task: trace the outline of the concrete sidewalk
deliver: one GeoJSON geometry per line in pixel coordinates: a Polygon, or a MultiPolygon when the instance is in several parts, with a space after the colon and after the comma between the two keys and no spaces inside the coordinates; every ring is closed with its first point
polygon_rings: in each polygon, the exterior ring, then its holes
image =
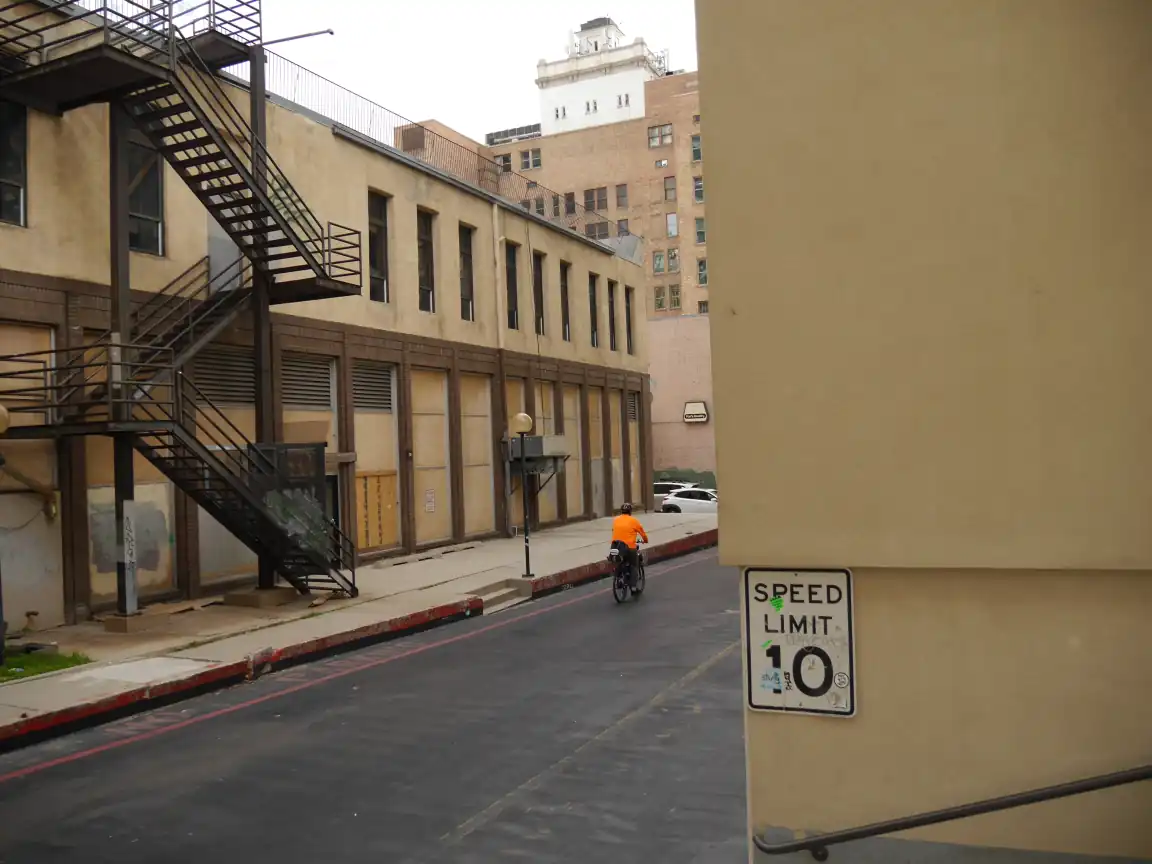
{"type": "MultiPolygon", "coordinates": [[[[149,611],[158,616],[156,626],[137,633],[107,633],[97,621],[35,633],[36,641],[57,643],[61,652],[81,652],[94,660],[90,665],[0,685],[0,750],[10,749],[85,725],[256,676],[277,667],[394,636],[448,620],[494,612],[564,587],[608,575],[607,553],[610,520],[605,519],[537,532],[531,536],[533,579],[523,578],[523,542],[521,538],[469,543],[364,566],[356,573],[361,595],[354,599],[334,599],[314,608],[307,597],[282,606],[263,609],[225,606],[218,597],[176,605],[176,614],[163,615],[163,607],[149,611]]],[[[715,545],[717,538],[715,515],[655,514],[643,515],[651,542],[645,552],[653,562],[715,545]]]]}

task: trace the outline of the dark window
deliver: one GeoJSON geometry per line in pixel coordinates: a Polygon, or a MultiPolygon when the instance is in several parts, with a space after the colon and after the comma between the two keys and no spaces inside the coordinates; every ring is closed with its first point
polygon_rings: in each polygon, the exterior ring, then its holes
{"type": "Polygon", "coordinates": [[[650,148],[671,144],[673,139],[673,128],[671,124],[665,124],[648,128],[648,140],[650,148]]]}
{"type": "Polygon", "coordinates": [[[0,102],[0,221],[26,226],[27,150],[27,111],[25,107],[14,103],[0,102]]]}
{"type": "Polygon", "coordinates": [[[418,229],[418,257],[419,307],[421,311],[435,312],[435,289],[434,218],[434,213],[420,210],[417,215],[418,229]]]}
{"type": "Polygon", "coordinates": [[[604,240],[610,238],[610,223],[606,221],[601,221],[588,224],[585,228],[586,237],[599,240],[604,240]]]}
{"type": "Polygon", "coordinates": [[[694,199],[696,203],[703,203],[705,199],[704,194],[704,182],[702,177],[693,177],[694,199]]]}
{"type": "Polygon", "coordinates": [[[163,189],[162,174],[162,160],[159,153],[149,146],[132,142],[128,146],[129,192],[129,245],[132,250],[158,255],[164,255],[163,189]]]}
{"type": "Polygon", "coordinates": [[[676,201],[676,178],[674,177],[666,177],[664,180],[664,199],[667,201],[676,201]]]}
{"type": "Polygon", "coordinates": [[[590,339],[592,347],[599,347],[598,314],[598,276],[595,274],[589,274],[588,288],[589,294],[590,324],[590,339]]]}
{"type": "Polygon", "coordinates": [[[705,218],[697,217],[695,220],[696,242],[701,245],[706,242],[706,223],[705,218]]]}
{"type": "Polygon", "coordinates": [[[534,205],[535,213],[540,216],[545,216],[545,199],[542,197],[538,197],[534,199],[534,205]]]}
{"type": "Polygon", "coordinates": [[[576,208],[575,193],[565,193],[565,215],[574,215],[576,212],[576,208]]]}
{"type": "Polygon", "coordinates": [[[538,147],[534,149],[525,151],[520,151],[521,169],[526,170],[534,168],[540,168],[542,164],[541,151],[538,147]]]}
{"type": "Polygon", "coordinates": [[[608,319],[610,350],[614,351],[618,350],[617,343],[616,311],[616,294],[617,284],[609,279],[608,283],[608,319]]]}
{"type": "Polygon", "coordinates": [[[560,203],[560,196],[557,194],[553,194],[552,199],[552,216],[555,218],[561,216],[560,203]]]}
{"type": "Polygon", "coordinates": [[[676,284],[669,286],[669,308],[673,310],[677,310],[681,309],[681,288],[679,284],[676,284]]]}
{"type": "Polygon", "coordinates": [[[561,313],[562,335],[564,341],[571,341],[570,315],[569,304],[569,277],[571,265],[566,262],[560,262],[560,293],[561,313]]]}
{"type": "Polygon", "coordinates": [[[622,237],[629,235],[629,219],[621,219],[617,221],[617,234],[622,237]]]}
{"type": "Polygon", "coordinates": [[[371,301],[389,302],[388,269],[388,230],[387,223],[388,197],[370,191],[369,196],[369,227],[368,231],[370,296],[371,301]]]}
{"type": "Polygon", "coordinates": [[[584,206],[586,210],[593,211],[606,210],[608,207],[608,192],[607,187],[596,187],[598,188],[584,190],[584,206]]]}
{"type": "Polygon", "coordinates": [[[499,167],[501,173],[511,173],[511,154],[500,154],[495,157],[495,160],[499,167]]]}
{"type": "Polygon", "coordinates": [[[709,305],[708,301],[698,301],[698,314],[708,314],[708,309],[709,305]]]}
{"type": "Polygon", "coordinates": [[[692,162],[698,162],[702,160],[702,156],[701,135],[694,135],[691,140],[692,154],[692,162]]]}
{"type": "Polygon", "coordinates": [[[460,277],[461,299],[461,318],[466,321],[475,321],[474,289],[473,244],[474,229],[461,223],[459,230],[460,277]]]}
{"type": "Polygon", "coordinates": [[[505,276],[507,297],[507,324],[510,329],[519,329],[518,302],[518,282],[517,278],[518,256],[518,245],[511,243],[506,243],[506,272],[505,276]]]}
{"type": "Polygon", "coordinates": [[[628,188],[626,184],[618,184],[616,187],[616,207],[619,209],[626,209],[628,206],[628,188]]]}
{"type": "Polygon", "coordinates": [[[537,252],[533,252],[533,304],[535,323],[535,334],[540,335],[545,335],[545,303],[543,278],[544,254],[537,252]]]}
{"type": "Polygon", "coordinates": [[[629,286],[625,286],[625,309],[626,349],[628,354],[634,354],[633,327],[633,305],[634,289],[629,286]]]}
{"type": "Polygon", "coordinates": [[[654,291],[654,308],[657,310],[662,310],[666,308],[666,290],[664,286],[655,286],[654,291]]]}
{"type": "Polygon", "coordinates": [[[700,258],[698,261],[698,284],[704,286],[708,285],[708,273],[707,258],[700,258]]]}

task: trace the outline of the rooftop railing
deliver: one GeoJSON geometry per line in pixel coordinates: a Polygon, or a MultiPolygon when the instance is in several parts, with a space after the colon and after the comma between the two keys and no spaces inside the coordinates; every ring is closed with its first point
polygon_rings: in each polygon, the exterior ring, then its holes
{"type": "MultiPolygon", "coordinates": [[[[277,54],[267,51],[266,86],[270,94],[294,104],[378,145],[400,152],[450,176],[507,200],[559,227],[599,240],[612,235],[612,220],[502,165],[478,152],[427,127],[412,121],[332,81],[277,54]]],[[[249,63],[243,63],[223,70],[245,84],[250,80],[249,63]]]]}

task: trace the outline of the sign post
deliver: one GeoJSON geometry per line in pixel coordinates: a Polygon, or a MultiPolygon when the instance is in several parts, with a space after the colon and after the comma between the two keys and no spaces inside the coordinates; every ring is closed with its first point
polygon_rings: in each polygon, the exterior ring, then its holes
{"type": "Polygon", "coordinates": [[[848,570],[808,570],[747,567],[744,571],[744,595],[747,705],[752,710],[849,717],[855,715],[856,703],[851,574],[848,570]]]}

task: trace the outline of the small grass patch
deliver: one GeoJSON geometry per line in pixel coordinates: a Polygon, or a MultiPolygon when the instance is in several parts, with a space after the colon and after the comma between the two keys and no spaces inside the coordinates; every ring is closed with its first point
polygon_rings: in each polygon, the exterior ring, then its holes
{"type": "Polygon", "coordinates": [[[82,665],[90,662],[90,658],[80,653],[65,654],[43,651],[28,653],[14,653],[9,649],[5,655],[5,661],[0,667],[0,683],[3,683],[82,665]]]}

